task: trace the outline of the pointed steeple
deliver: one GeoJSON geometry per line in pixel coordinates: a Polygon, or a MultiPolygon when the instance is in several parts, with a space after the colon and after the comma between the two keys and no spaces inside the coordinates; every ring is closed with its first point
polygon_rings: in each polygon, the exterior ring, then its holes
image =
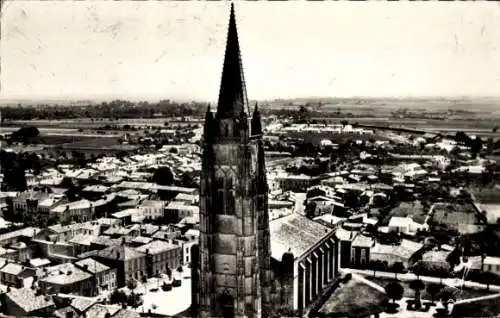
{"type": "Polygon", "coordinates": [[[261,135],[262,133],[262,125],[261,120],[260,113],[258,109],[258,105],[256,102],[255,106],[251,122],[251,135],[255,136],[256,135],[261,135]]]}
{"type": "Polygon", "coordinates": [[[257,185],[259,190],[264,192],[265,193],[267,192],[268,188],[266,175],[265,156],[264,148],[262,140],[258,140],[257,164],[257,169],[258,183],[257,185]]]}
{"type": "Polygon", "coordinates": [[[222,76],[221,80],[217,112],[217,118],[237,118],[243,112],[248,112],[248,106],[247,97],[242,64],[234,10],[234,5],[232,3],[231,8],[227,38],[222,76]]]}
{"type": "Polygon", "coordinates": [[[214,127],[213,126],[213,115],[210,108],[210,105],[208,105],[205,117],[204,132],[204,138],[206,142],[211,142],[212,140],[214,127]]]}

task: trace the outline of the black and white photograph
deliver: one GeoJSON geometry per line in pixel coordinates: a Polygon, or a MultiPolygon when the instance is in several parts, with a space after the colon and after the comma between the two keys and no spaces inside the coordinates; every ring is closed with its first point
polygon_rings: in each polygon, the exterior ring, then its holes
{"type": "Polygon", "coordinates": [[[385,1],[70,1],[1,0],[0,19],[0,317],[115,318],[164,317],[241,318],[307,317],[368,318],[500,317],[500,6],[497,2],[385,1]]]}

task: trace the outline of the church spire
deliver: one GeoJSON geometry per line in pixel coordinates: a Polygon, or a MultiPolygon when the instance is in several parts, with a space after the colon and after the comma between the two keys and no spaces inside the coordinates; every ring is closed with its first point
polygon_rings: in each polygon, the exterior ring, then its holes
{"type": "Polygon", "coordinates": [[[205,117],[204,132],[204,141],[210,143],[212,140],[214,127],[213,122],[213,116],[210,107],[210,105],[208,105],[205,117]]]}
{"type": "Polygon", "coordinates": [[[261,120],[260,113],[258,109],[258,105],[257,102],[256,102],[252,118],[251,125],[251,135],[262,135],[262,125],[261,120]]]}
{"type": "Polygon", "coordinates": [[[223,68],[217,110],[217,118],[236,118],[240,116],[241,112],[247,113],[248,109],[248,104],[242,64],[236,25],[236,22],[233,3],[231,4],[231,8],[227,38],[223,68]]]}

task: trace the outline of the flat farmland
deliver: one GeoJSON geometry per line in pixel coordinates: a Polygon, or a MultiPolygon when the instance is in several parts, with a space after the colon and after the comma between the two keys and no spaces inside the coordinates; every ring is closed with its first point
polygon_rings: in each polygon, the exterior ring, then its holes
{"type": "Polygon", "coordinates": [[[4,125],[13,126],[18,128],[27,125],[46,128],[63,129],[98,129],[99,127],[103,127],[107,125],[114,126],[122,126],[126,125],[135,126],[146,126],[163,127],[166,120],[171,120],[171,118],[147,118],[125,119],[112,120],[104,119],[97,119],[93,120],[88,118],[69,118],[71,119],[55,120],[35,120],[23,121],[19,120],[6,122],[4,125]]]}
{"type": "Polygon", "coordinates": [[[88,139],[70,143],[62,144],[63,148],[77,149],[82,150],[104,149],[115,150],[131,150],[137,147],[130,145],[123,145],[119,143],[119,138],[115,137],[109,137],[107,138],[98,138],[88,139]]]}
{"type": "Polygon", "coordinates": [[[344,120],[346,120],[350,123],[358,123],[362,125],[369,125],[390,128],[399,128],[421,130],[426,132],[437,133],[454,134],[458,131],[463,131],[470,135],[475,135],[486,138],[500,138],[500,129],[496,132],[491,131],[494,126],[500,127],[500,120],[496,119],[450,119],[446,120],[428,119],[393,118],[389,117],[360,117],[356,118],[346,117],[335,118],[331,117],[315,117],[312,119],[320,121],[325,120],[331,123],[339,123],[344,120]]]}

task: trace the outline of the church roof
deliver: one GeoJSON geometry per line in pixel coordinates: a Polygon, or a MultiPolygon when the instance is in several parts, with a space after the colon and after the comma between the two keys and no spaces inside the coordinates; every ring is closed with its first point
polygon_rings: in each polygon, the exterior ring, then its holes
{"type": "Polygon", "coordinates": [[[231,9],[224,60],[219,96],[217,111],[217,116],[220,118],[232,118],[239,117],[240,113],[243,111],[249,114],[249,107],[247,97],[242,64],[238,37],[237,33],[236,22],[233,3],[231,5],[231,9]]]}
{"type": "Polygon", "coordinates": [[[274,259],[281,261],[283,254],[289,250],[294,254],[295,259],[300,258],[320,241],[331,234],[334,230],[298,214],[294,213],[290,215],[270,221],[271,254],[274,259]]]}

